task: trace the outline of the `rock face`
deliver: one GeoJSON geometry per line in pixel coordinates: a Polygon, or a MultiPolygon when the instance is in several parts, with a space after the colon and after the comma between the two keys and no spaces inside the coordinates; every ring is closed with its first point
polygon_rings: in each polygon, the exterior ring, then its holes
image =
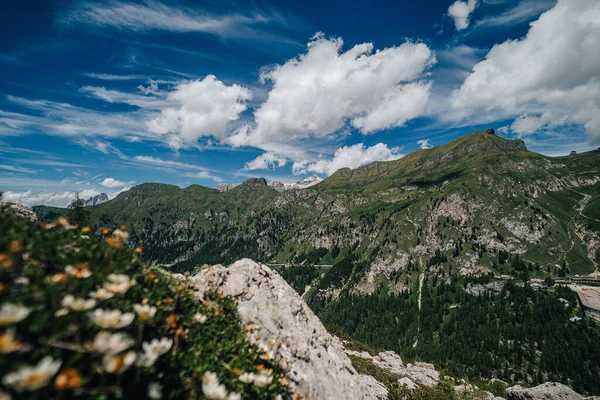
{"type": "Polygon", "coordinates": [[[84,206],[92,206],[100,204],[105,202],[109,200],[107,194],[103,193],[100,194],[92,197],[84,201],[84,206]]]}
{"type": "Polygon", "coordinates": [[[0,208],[7,207],[11,208],[12,212],[16,215],[26,218],[33,222],[35,222],[38,220],[35,212],[30,208],[17,203],[0,202],[0,208]]]}
{"type": "Polygon", "coordinates": [[[286,185],[286,189],[301,189],[310,187],[315,185],[319,183],[323,180],[322,178],[315,174],[312,175],[300,181],[296,182],[292,184],[286,185]]]}
{"type": "Polygon", "coordinates": [[[226,192],[236,187],[238,185],[234,184],[220,183],[216,186],[216,189],[220,192],[226,192]]]}
{"type": "Polygon", "coordinates": [[[586,399],[585,398],[568,387],[559,383],[549,382],[530,388],[525,388],[518,385],[511,387],[506,390],[506,399],[509,400],[574,400],[586,399]]]}
{"type": "Polygon", "coordinates": [[[286,186],[283,182],[279,181],[271,181],[269,182],[268,183],[268,187],[269,186],[280,192],[286,190],[286,186]]]}
{"type": "Polygon", "coordinates": [[[241,320],[249,334],[249,341],[256,343],[281,361],[281,365],[288,370],[288,375],[292,381],[292,389],[302,394],[309,393],[311,399],[387,399],[387,388],[371,377],[358,374],[345,353],[339,339],[329,334],[321,322],[300,297],[279,275],[265,266],[244,258],[228,267],[218,265],[201,270],[198,274],[190,278],[196,288],[198,298],[202,299],[206,291],[215,289],[224,294],[233,297],[237,302],[241,320]]]}

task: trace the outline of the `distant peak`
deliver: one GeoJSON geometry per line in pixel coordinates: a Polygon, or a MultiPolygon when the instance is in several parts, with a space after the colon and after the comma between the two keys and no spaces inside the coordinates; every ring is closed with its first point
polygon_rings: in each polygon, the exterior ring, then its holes
{"type": "Polygon", "coordinates": [[[84,201],[84,207],[97,205],[105,202],[109,200],[109,199],[106,193],[99,193],[101,194],[91,197],[84,201]]]}
{"type": "Polygon", "coordinates": [[[261,177],[262,178],[251,178],[244,181],[241,185],[254,185],[259,184],[257,185],[262,185],[266,186],[267,184],[266,179],[261,177]]]}

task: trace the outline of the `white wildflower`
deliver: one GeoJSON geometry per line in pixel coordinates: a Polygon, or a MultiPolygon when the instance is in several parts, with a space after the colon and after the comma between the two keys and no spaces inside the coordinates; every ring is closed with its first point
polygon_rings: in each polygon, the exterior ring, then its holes
{"type": "Polygon", "coordinates": [[[216,373],[208,371],[204,373],[202,380],[202,389],[205,396],[210,399],[225,400],[227,393],[225,386],[220,384],[216,373]]]}
{"type": "Polygon", "coordinates": [[[255,378],[255,374],[251,373],[247,373],[245,372],[240,375],[238,379],[242,382],[245,383],[251,383],[253,382],[255,378]]]}
{"type": "Polygon", "coordinates": [[[26,277],[20,277],[16,279],[15,278],[14,283],[17,284],[24,286],[28,286],[30,284],[30,280],[26,277]]]}
{"type": "Polygon", "coordinates": [[[159,383],[155,382],[149,384],[147,391],[147,395],[149,398],[154,400],[158,400],[162,398],[162,387],[159,383]]]}
{"type": "Polygon", "coordinates": [[[227,400],[241,400],[241,398],[242,398],[240,394],[235,392],[232,392],[227,395],[227,400]]]}
{"type": "Polygon", "coordinates": [[[104,289],[114,294],[123,294],[127,292],[135,283],[135,281],[131,280],[129,276],[122,274],[110,274],[108,277],[109,282],[104,282],[104,289]]]}
{"type": "Polygon", "coordinates": [[[49,355],[40,361],[36,366],[27,366],[21,367],[18,371],[7,374],[2,378],[2,382],[5,386],[13,389],[17,391],[31,391],[36,390],[46,385],[50,380],[58,371],[62,362],[59,360],[55,361],[49,355]]]}
{"type": "Polygon", "coordinates": [[[135,311],[138,315],[140,320],[143,321],[148,321],[152,319],[156,313],[157,310],[156,307],[151,306],[146,304],[145,305],[139,304],[135,304],[133,307],[135,311]]]}
{"type": "Polygon", "coordinates": [[[275,355],[273,351],[268,351],[261,355],[261,357],[262,359],[267,360],[274,360],[272,359],[276,356],[275,355]]]}
{"type": "Polygon", "coordinates": [[[260,352],[264,353],[270,350],[270,346],[266,343],[265,342],[261,342],[258,344],[258,348],[260,352]]]}
{"type": "Polygon", "coordinates": [[[11,303],[3,303],[0,309],[0,326],[6,326],[14,324],[20,322],[26,318],[30,313],[30,309],[24,306],[11,303]]]}
{"type": "Polygon", "coordinates": [[[131,324],[134,318],[134,313],[122,313],[118,310],[109,310],[97,309],[90,315],[92,320],[92,321],[101,327],[106,329],[113,328],[117,329],[125,327],[131,324]]]}
{"type": "Polygon", "coordinates": [[[120,374],[124,372],[134,363],[136,359],[136,355],[134,351],[130,351],[123,354],[115,355],[107,354],[103,359],[103,365],[106,372],[116,374],[120,374]]]}
{"type": "Polygon", "coordinates": [[[259,387],[263,387],[271,383],[273,379],[272,375],[272,370],[270,369],[265,369],[259,372],[259,374],[255,376],[254,382],[255,386],[259,387]]]}
{"type": "Polygon", "coordinates": [[[115,295],[104,288],[100,288],[95,291],[90,293],[90,297],[94,298],[98,300],[106,300],[111,298],[115,295]]]}
{"type": "Polygon", "coordinates": [[[74,296],[69,294],[64,297],[62,301],[62,306],[73,311],[84,311],[88,310],[92,308],[96,305],[96,300],[92,299],[75,298],[74,296]]]}
{"type": "Polygon", "coordinates": [[[218,378],[216,373],[208,371],[204,373],[202,378],[203,384],[218,384],[219,382],[218,378]]]}
{"type": "Polygon", "coordinates": [[[115,229],[113,233],[114,236],[122,241],[126,241],[129,236],[129,235],[127,232],[120,229],[115,229]]]}
{"type": "Polygon", "coordinates": [[[201,324],[204,324],[207,320],[207,316],[203,314],[199,313],[196,313],[193,317],[195,321],[201,324]]]}
{"type": "Polygon", "coordinates": [[[142,343],[143,353],[140,354],[138,360],[138,365],[146,367],[152,366],[160,356],[166,353],[171,349],[174,340],[167,338],[162,338],[161,340],[154,339],[150,342],[146,342],[142,343]]]}
{"type": "Polygon", "coordinates": [[[114,355],[130,348],[136,343],[129,335],[122,333],[112,333],[105,331],[100,331],[95,337],[92,346],[95,351],[105,354],[114,355]]]}
{"type": "Polygon", "coordinates": [[[69,310],[65,308],[61,308],[55,312],[55,316],[57,317],[61,317],[67,315],[69,312],[69,310]]]}

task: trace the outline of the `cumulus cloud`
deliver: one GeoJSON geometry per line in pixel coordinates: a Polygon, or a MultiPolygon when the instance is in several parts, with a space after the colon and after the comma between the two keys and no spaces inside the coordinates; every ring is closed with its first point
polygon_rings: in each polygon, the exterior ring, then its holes
{"type": "Polygon", "coordinates": [[[295,174],[302,174],[310,172],[321,173],[330,175],[339,169],[347,167],[353,169],[375,161],[388,161],[397,159],[403,156],[400,152],[401,149],[396,147],[390,149],[385,143],[379,143],[370,147],[365,146],[363,142],[355,145],[342,147],[336,150],[335,153],[331,159],[321,159],[317,161],[298,161],[293,164],[293,170],[295,174]]]}
{"type": "Polygon", "coordinates": [[[430,139],[425,139],[423,140],[418,140],[417,143],[420,147],[422,149],[427,149],[431,148],[430,143],[430,139]]]}
{"type": "Polygon", "coordinates": [[[287,159],[284,157],[272,152],[266,152],[255,159],[251,161],[246,163],[243,169],[246,170],[255,170],[268,169],[274,167],[284,167],[287,163],[287,159]]]}
{"type": "Polygon", "coordinates": [[[228,86],[213,75],[209,75],[201,80],[193,80],[179,84],[166,98],[173,105],[162,110],[159,116],[150,120],[147,124],[148,129],[152,132],[159,135],[170,135],[169,143],[174,149],[196,142],[200,137],[211,136],[222,139],[229,135],[228,124],[232,121],[239,119],[240,115],[247,109],[246,102],[252,98],[251,90],[236,84],[228,86]]]}
{"type": "Polygon", "coordinates": [[[265,102],[255,112],[255,127],[243,129],[230,139],[232,144],[260,146],[273,141],[285,142],[289,140],[310,137],[326,137],[344,128],[348,122],[365,134],[379,130],[403,125],[407,121],[418,117],[424,114],[431,86],[424,78],[426,70],[435,62],[435,56],[426,44],[407,42],[398,46],[375,51],[372,43],[359,44],[344,52],[342,38],[327,38],[322,34],[316,34],[308,44],[307,51],[283,64],[263,71],[261,77],[262,82],[270,81],[273,85],[265,102]]]}
{"type": "Polygon", "coordinates": [[[476,0],[460,1],[460,0],[453,3],[448,9],[448,13],[453,19],[457,30],[464,30],[469,26],[471,13],[473,12],[477,5],[478,1],[476,0]]]}
{"type": "Polygon", "coordinates": [[[103,181],[99,182],[100,185],[107,188],[120,188],[130,186],[135,182],[124,182],[117,180],[113,178],[105,178],[103,181]]]}
{"type": "Polygon", "coordinates": [[[541,15],[537,21],[533,22],[526,36],[518,40],[510,40],[494,46],[483,61],[478,63],[459,89],[453,92],[451,100],[453,108],[459,111],[467,110],[472,114],[483,109],[490,111],[500,110],[509,115],[520,116],[510,128],[518,134],[526,134],[542,129],[571,124],[583,125],[591,142],[600,142],[600,54],[597,47],[600,42],[600,2],[593,0],[559,0],[555,7],[541,15]]]}

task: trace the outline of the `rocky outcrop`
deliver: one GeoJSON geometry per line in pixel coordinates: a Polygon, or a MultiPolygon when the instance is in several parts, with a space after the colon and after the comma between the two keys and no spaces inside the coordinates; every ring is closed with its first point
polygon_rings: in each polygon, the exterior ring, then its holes
{"type": "Polygon", "coordinates": [[[234,184],[220,183],[216,186],[216,189],[220,192],[226,192],[236,187],[238,185],[234,184]]]}
{"type": "MultiPolygon", "coordinates": [[[[268,356],[277,358],[287,371],[292,385],[291,390],[303,394],[309,393],[312,399],[380,399],[387,398],[387,388],[371,377],[358,374],[345,353],[339,339],[329,334],[318,318],[295,291],[278,274],[267,267],[248,259],[243,259],[227,267],[219,265],[203,269],[196,275],[188,279],[194,284],[197,297],[202,299],[206,291],[217,290],[224,295],[231,296],[237,301],[241,321],[245,326],[251,343],[256,343],[268,356]]],[[[187,279],[180,275],[179,279],[187,279]]]]}
{"type": "Polygon", "coordinates": [[[506,400],[569,400],[594,399],[599,399],[599,397],[590,397],[586,398],[564,385],[559,383],[552,382],[548,382],[531,388],[525,388],[519,385],[511,387],[506,390],[506,400]]]}
{"type": "Polygon", "coordinates": [[[84,207],[97,205],[103,203],[110,200],[109,199],[107,195],[108,194],[102,193],[101,194],[91,197],[84,201],[84,207]]]}
{"type": "Polygon", "coordinates": [[[346,350],[347,354],[369,360],[376,366],[400,377],[404,378],[408,378],[408,380],[399,379],[399,382],[409,386],[408,381],[430,387],[435,387],[440,381],[440,375],[433,364],[421,362],[417,362],[413,364],[409,363],[406,366],[399,355],[392,351],[388,351],[382,352],[375,356],[371,356],[369,353],[346,350]]]}
{"type": "Polygon", "coordinates": [[[33,222],[35,222],[38,220],[35,212],[30,208],[17,203],[4,202],[0,202],[0,209],[4,207],[9,207],[15,215],[17,215],[28,219],[33,222]]]}

